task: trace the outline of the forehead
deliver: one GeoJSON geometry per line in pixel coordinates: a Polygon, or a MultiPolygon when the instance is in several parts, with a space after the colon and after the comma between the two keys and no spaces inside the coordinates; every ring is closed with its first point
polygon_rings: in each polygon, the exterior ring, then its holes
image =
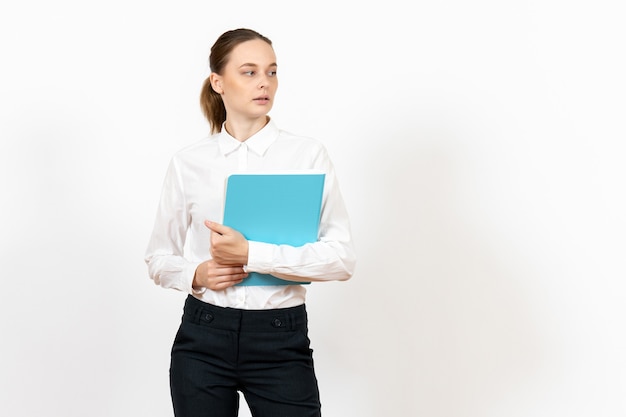
{"type": "Polygon", "coordinates": [[[261,66],[268,66],[276,63],[276,57],[272,46],[260,39],[255,39],[253,40],[243,42],[234,47],[230,54],[228,65],[232,65],[238,67],[245,64],[253,64],[261,66]]]}

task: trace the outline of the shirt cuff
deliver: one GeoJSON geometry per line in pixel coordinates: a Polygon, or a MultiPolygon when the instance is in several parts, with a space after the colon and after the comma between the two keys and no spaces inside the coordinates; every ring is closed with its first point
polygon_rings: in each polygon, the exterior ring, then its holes
{"type": "Polygon", "coordinates": [[[245,268],[246,272],[255,272],[263,274],[269,274],[273,272],[272,265],[273,265],[275,245],[269,243],[253,241],[249,241],[248,254],[248,262],[245,268]]]}
{"type": "Polygon", "coordinates": [[[195,275],[196,269],[202,262],[191,262],[186,265],[184,273],[184,279],[185,281],[184,285],[186,289],[189,294],[195,294],[197,295],[202,294],[206,291],[206,287],[193,288],[193,282],[195,275]]]}

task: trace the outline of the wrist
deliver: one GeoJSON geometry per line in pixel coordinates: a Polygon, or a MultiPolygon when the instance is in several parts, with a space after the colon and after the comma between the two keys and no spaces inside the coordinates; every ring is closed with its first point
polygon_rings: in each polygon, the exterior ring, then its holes
{"type": "Polygon", "coordinates": [[[202,282],[200,278],[200,277],[204,275],[201,273],[201,269],[202,269],[206,262],[203,262],[196,267],[192,281],[192,290],[198,290],[201,288],[205,287],[204,283],[202,282]]]}

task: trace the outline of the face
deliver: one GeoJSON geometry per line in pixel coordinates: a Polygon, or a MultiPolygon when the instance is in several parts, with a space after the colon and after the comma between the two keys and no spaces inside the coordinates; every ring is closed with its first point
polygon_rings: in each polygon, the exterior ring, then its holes
{"type": "Polygon", "coordinates": [[[227,112],[228,119],[263,119],[272,108],[274,98],[278,85],[276,57],[273,48],[263,40],[255,39],[238,44],[230,53],[229,60],[221,74],[211,73],[211,84],[213,89],[221,95],[227,112]]]}

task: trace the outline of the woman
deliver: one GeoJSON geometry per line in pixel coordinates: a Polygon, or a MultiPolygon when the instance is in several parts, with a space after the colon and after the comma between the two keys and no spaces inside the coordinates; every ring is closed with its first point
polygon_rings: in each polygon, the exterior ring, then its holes
{"type": "Polygon", "coordinates": [[[299,136],[280,130],[269,117],[278,85],[276,57],[270,40],[253,30],[237,29],[222,34],[210,50],[210,73],[202,88],[201,105],[211,127],[211,136],[177,152],[171,160],[165,179],[154,228],[146,254],[149,275],[157,284],[189,293],[184,308],[183,318],[172,348],[170,383],[175,416],[237,416],[241,391],[254,417],[320,416],[320,402],[307,331],[305,300],[306,288],[298,283],[349,279],[354,271],[355,259],[348,217],[331,162],[323,145],[314,139],[299,136]],[[246,240],[240,232],[219,223],[223,215],[225,178],[232,173],[307,170],[323,170],[325,179],[318,241],[298,247],[246,240]],[[270,274],[287,281],[291,285],[247,286],[244,281],[250,272],[270,274]]]}

